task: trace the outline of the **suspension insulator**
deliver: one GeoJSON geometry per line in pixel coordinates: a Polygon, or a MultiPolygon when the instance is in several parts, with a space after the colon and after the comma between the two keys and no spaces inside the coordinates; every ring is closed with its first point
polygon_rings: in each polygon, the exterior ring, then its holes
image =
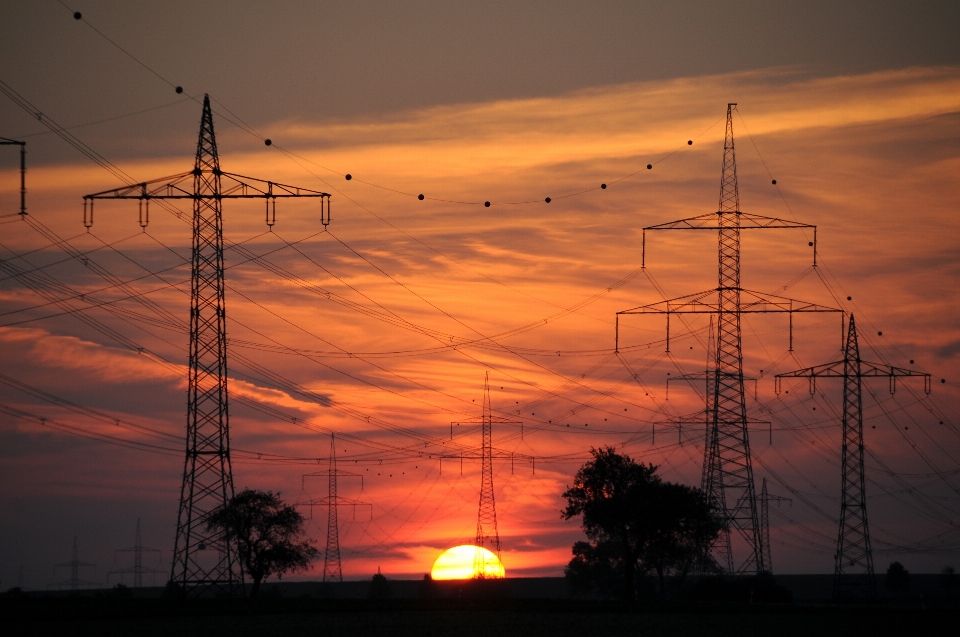
{"type": "Polygon", "coordinates": [[[327,197],[321,197],[321,222],[325,228],[329,224],[331,219],[330,212],[330,205],[331,199],[328,195],[327,197]],[[326,205],[324,207],[324,201],[326,205]]]}
{"type": "Polygon", "coordinates": [[[139,225],[145,232],[145,230],[149,223],[149,198],[141,198],[138,200],[139,204],[139,225]]]}
{"type": "Polygon", "coordinates": [[[266,223],[271,230],[276,220],[276,197],[269,197],[265,199],[266,203],[266,223]]]}
{"type": "Polygon", "coordinates": [[[91,199],[84,198],[83,203],[83,221],[84,225],[88,230],[92,227],[93,223],[93,200],[91,199]]]}

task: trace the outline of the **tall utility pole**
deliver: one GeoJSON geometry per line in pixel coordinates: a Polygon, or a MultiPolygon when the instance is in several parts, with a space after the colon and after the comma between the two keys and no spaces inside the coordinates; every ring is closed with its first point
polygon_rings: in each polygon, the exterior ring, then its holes
{"type": "Polygon", "coordinates": [[[122,577],[125,573],[131,573],[133,577],[133,588],[141,588],[143,585],[143,572],[154,574],[161,572],[157,569],[149,567],[144,569],[143,562],[143,552],[156,553],[158,562],[160,550],[142,546],[140,520],[138,517],[136,527],[135,542],[133,547],[117,550],[116,553],[133,553],[134,557],[134,563],[132,567],[108,573],[108,579],[110,574],[118,574],[122,577]]]}
{"type": "Polygon", "coordinates": [[[25,177],[26,171],[25,150],[26,142],[0,137],[0,145],[20,145],[20,208],[19,213],[22,219],[27,213],[26,208],[26,186],[25,177]]]}
{"type": "Polygon", "coordinates": [[[328,477],[328,493],[327,497],[298,504],[312,506],[328,506],[326,541],[322,582],[333,581],[342,582],[343,580],[339,540],[338,511],[338,506],[353,506],[355,512],[356,506],[370,506],[372,515],[372,505],[356,500],[339,497],[337,491],[337,481],[340,476],[360,478],[362,491],[362,474],[338,470],[336,465],[335,436],[331,434],[329,462],[328,471],[305,474],[301,477],[304,481],[308,477],[328,477]]]}
{"type": "Polygon", "coordinates": [[[843,408],[841,419],[842,435],[841,458],[841,507],[837,547],[835,556],[834,597],[838,599],[874,598],[877,594],[866,508],[862,400],[862,378],[888,378],[890,394],[895,393],[897,377],[923,377],[925,393],[931,392],[931,374],[861,360],[854,317],[851,313],[842,360],[775,375],[776,393],[780,393],[781,378],[808,378],[810,395],[816,393],[816,379],[825,377],[844,378],[843,408]]]}
{"type": "Polygon", "coordinates": [[[766,478],[763,478],[760,499],[760,520],[762,540],[762,544],[764,552],[764,565],[766,570],[771,573],[773,572],[772,565],[772,554],[769,531],[770,530],[769,515],[769,506],[771,502],[775,502],[779,505],[782,502],[793,502],[788,498],[768,494],[767,487],[766,478]]]}
{"type": "Polygon", "coordinates": [[[79,560],[78,547],[78,541],[75,535],[73,541],[72,557],[71,562],[61,563],[54,566],[54,571],[59,568],[70,568],[70,579],[64,582],[60,582],[60,586],[68,585],[71,591],[77,591],[81,584],[86,585],[96,585],[96,583],[80,579],[80,569],[86,567],[91,567],[96,569],[96,565],[92,563],[82,562],[79,560]]]}
{"type": "Polygon", "coordinates": [[[718,212],[643,228],[642,267],[645,267],[645,233],[649,230],[716,230],[718,234],[718,283],[717,288],[657,303],[617,312],[617,350],[619,341],[619,315],[642,314],[665,314],[667,321],[666,351],[670,351],[670,314],[715,314],[717,319],[715,354],[710,372],[707,410],[708,420],[702,487],[718,511],[723,512],[728,528],[712,549],[716,562],[728,572],[741,574],[762,572],[765,568],[755,493],[745,400],[741,331],[741,314],[779,312],[788,313],[790,321],[789,350],[793,349],[792,314],[799,312],[840,312],[840,310],[743,289],[740,280],[740,235],[743,230],[776,229],[811,229],[813,233],[814,266],[816,266],[816,226],[741,212],[739,199],[732,116],[737,104],[728,104],[718,212]],[[745,545],[745,557],[735,560],[731,533],[735,533],[745,545]]]}
{"type": "MultiPolygon", "coordinates": [[[[488,371],[485,375],[482,420],[482,462],[480,495],[476,534],[474,545],[479,548],[485,548],[493,552],[499,561],[501,554],[501,545],[498,531],[493,480],[492,451],[492,410],[490,401],[489,380],[488,371]]],[[[486,553],[478,549],[475,553],[474,573],[479,577],[484,577],[486,573],[486,553]]]]}
{"type": "Polygon", "coordinates": [[[205,95],[194,169],[185,173],[84,196],[84,224],[89,228],[93,223],[93,206],[96,199],[137,199],[140,205],[140,225],[145,229],[149,221],[150,200],[192,200],[193,216],[189,367],[188,378],[186,452],[171,577],[184,595],[243,595],[242,570],[229,540],[221,531],[207,529],[207,519],[233,497],[234,491],[230,456],[222,208],[223,199],[265,199],[268,227],[274,225],[276,198],[312,197],[321,198],[321,223],[329,224],[330,194],[221,171],[209,97],[205,95]]]}

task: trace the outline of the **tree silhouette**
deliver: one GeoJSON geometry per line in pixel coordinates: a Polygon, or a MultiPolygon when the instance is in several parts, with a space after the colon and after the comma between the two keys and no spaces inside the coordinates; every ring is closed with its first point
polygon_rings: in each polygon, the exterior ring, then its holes
{"type": "Polygon", "coordinates": [[[574,544],[574,558],[567,568],[568,577],[602,577],[613,565],[621,571],[623,598],[630,600],[635,598],[637,575],[654,569],[659,577],[661,595],[665,594],[665,577],[669,574],[685,576],[694,562],[703,554],[723,529],[723,523],[700,490],[683,485],[666,482],[656,475],[657,467],[636,462],[609,447],[602,449],[590,449],[593,459],[584,464],[575,476],[574,485],[563,494],[568,503],[562,514],[566,520],[581,515],[583,528],[590,542],[574,544]]]}
{"type": "Polygon", "coordinates": [[[892,562],[887,570],[885,582],[885,588],[892,592],[905,592],[909,590],[909,573],[900,562],[892,562]]]}
{"type": "Polygon", "coordinates": [[[318,556],[319,552],[309,541],[298,541],[303,534],[304,518],[294,507],[283,503],[278,494],[251,489],[245,489],[234,496],[227,505],[212,514],[207,522],[208,530],[218,529],[223,532],[234,547],[244,569],[253,581],[251,597],[258,596],[261,582],[274,573],[279,577],[286,573],[306,570],[310,562],[318,556]]]}
{"type": "Polygon", "coordinates": [[[370,586],[368,590],[368,597],[371,599],[385,599],[391,595],[391,587],[386,577],[381,572],[379,566],[377,573],[373,575],[370,586]]]}

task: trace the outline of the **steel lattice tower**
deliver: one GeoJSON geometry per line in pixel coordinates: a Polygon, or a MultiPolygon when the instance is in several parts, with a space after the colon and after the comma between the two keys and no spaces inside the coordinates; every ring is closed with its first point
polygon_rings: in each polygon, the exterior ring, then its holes
{"type": "Polygon", "coordinates": [[[96,199],[137,199],[140,203],[140,225],[145,228],[149,222],[149,204],[151,200],[190,199],[193,203],[192,230],[190,333],[187,410],[186,451],[171,578],[186,595],[243,595],[242,570],[229,539],[218,531],[206,528],[211,513],[226,505],[234,493],[230,453],[222,205],[224,199],[264,199],[267,207],[267,225],[275,224],[276,198],[316,197],[321,199],[321,223],[329,224],[329,194],[221,171],[209,95],[205,96],[193,171],[84,196],[84,224],[89,228],[93,223],[93,204],[96,199]]]}
{"type": "Polygon", "coordinates": [[[160,573],[159,569],[149,568],[144,569],[143,562],[143,552],[158,554],[158,560],[160,551],[155,549],[142,546],[140,519],[138,517],[137,521],[134,546],[115,551],[118,553],[133,553],[134,557],[134,563],[132,567],[108,573],[108,579],[110,574],[119,574],[122,578],[124,574],[131,573],[133,577],[133,588],[142,588],[143,573],[148,572],[152,574],[160,573]]]}
{"type": "Polygon", "coordinates": [[[740,278],[740,235],[743,230],[770,229],[813,229],[814,262],[816,267],[816,226],[747,213],[740,210],[733,125],[733,114],[737,104],[729,103],[727,109],[719,204],[716,212],[644,228],[642,266],[645,267],[645,234],[647,230],[718,230],[718,286],[713,289],[617,313],[617,351],[619,344],[619,316],[631,314],[667,314],[666,351],[670,351],[670,314],[716,314],[716,336],[712,368],[707,374],[709,389],[707,397],[707,429],[702,487],[716,509],[723,513],[728,527],[711,550],[717,562],[727,572],[739,574],[758,573],[765,570],[750,449],[744,382],[741,330],[741,314],[782,312],[790,314],[790,348],[792,352],[792,314],[796,312],[841,312],[837,309],[743,289],[740,278]],[[736,561],[732,538],[735,534],[746,544],[746,557],[736,561]]]}
{"type": "Polygon", "coordinates": [[[221,174],[209,98],[205,98],[195,161],[193,185],[194,200],[190,324],[190,343],[188,387],[187,445],[171,579],[185,586],[194,585],[215,587],[217,593],[235,594],[242,583],[242,573],[231,543],[220,532],[206,529],[206,521],[213,512],[227,504],[234,494],[230,454],[222,223],[221,174]],[[202,564],[197,554],[203,551],[216,551],[219,557],[210,564],[202,564]]]}
{"type": "Polygon", "coordinates": [[[895,392],[896,377],[913,376],[924,376],[926,394],[931,390],[930,375],[917,371],[864,361],[860,357],[857,333],[854,317],[851,313],[843,355],[843,360],[776,375],[778,394],[780,389],[780,379],[786,377],[805,377],[809,379],[811,396],[816,392],[816,377],[842,377],[844,381],[843,406],[841,417],[842,436],[841,457],[841,506],[837,547],[835,556],[834,597],[839,600],[876,597],[877,593],[866,509],[862,401],[862,378],[867,377],[884,377],[889,379],[891,395],[895,392]]]}
{"type": "MultiPolygon", "coordinates": [[[[485,376],[482,418],[482,459],[481,484],[476,534],[474,545],[480,548],[486,548],[495,554],[499,561],[501,552],[501,545],[498,531],[493,480],[492,447],[492,426],[493,418],[490,400],[489,379],[489,372],[485,376]]],[[[483,577],[486,572],[485,566],[486,560],[484,552],[477,550],[475,554],[475,561],[474,570],[478,577],[483,577]]]]}
{"type": "Polygon", "coordinates": [[[322,581],[342,581],[342,574],[338,526],[338,507],[335,503],[337,499],[337,476],[335,442],[334,436],[331,434],[331,440],[329,464],[328,495],[331,504],[328,508],[326,543],[324,558],[324,567],[322,581]]]}
{"type": "Polygon", "coordinates": [[[311,506],[311,518],[313,506],[328,506],[326,545],[324,555],[324,567],[322,581],[343,581],[339,541],[338,506],[353,506],[355,512],[356,506],[370,506],[372,515],[372,505],[356,500],[339,497],[337,481],[340,476],[360,478],[362,487],[362,474],[339,470],[336,463],[335,436],[331,434],[329,461],[328,470],[324,472],[309,473],[303,475],[304,485],[306,477],[328,477],[328,497],[297,503],[299,506],[311,506]]]}
{"type": "Polygon", "coordinates": [[[54,566],[54,573],[59,568],[70,568],[70,576],[69,580],[59,583],[60,587],[65,584],[69,586],[70,590],[77,591],[81,585],[97,585],[97,583],[80,579],[80,569],[83,567],[91,567],[96,569],[96,565],[92,563],[83,562],[79,560],[78,545],[78,539],[75,535],[73,539],[72,558],[70,562],[61,563],[54,566]]]}

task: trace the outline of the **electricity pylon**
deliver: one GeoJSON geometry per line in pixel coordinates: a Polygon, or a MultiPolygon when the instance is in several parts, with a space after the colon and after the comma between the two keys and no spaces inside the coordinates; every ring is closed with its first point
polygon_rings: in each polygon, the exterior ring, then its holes
{"type": "Polygon", "coordinates": [[[96,569],[96,565],[92,563],[80,562],[78,555],[78,544],[77,537],[74,536],[73,541],[72,558],[70,562],[61,563],[54,566],[54,573],[59,568],[70,568],[70,579],[58,584],[61,587],[66,584],[73,591],[77,591],[81,585],[96,586],[96,582],[80,579],[79,575],[81,568],[86,567],[96,569]]]}
{"type": "Polygon", "coordinates": [[[328,497],[296,504],[311,506],[311,518],[313,506],[327,506],[328,510],[326,541],[322,582],[332,581],[343,582],[339,540],[338,511],[338,506],[352,506],[355,512],[357,506],[370,506],[372,515],[372,504],[338,496],[337,489],[337,481],[340,476],[360,478],[362,491],[362,474],[338,470],[336,464],[335,437],[331,433],[331,439],[328,471],[305,474],[301,477],[305,485],[306,477],[328,477],[328,497]]]}
{"type": "Polygon", "coordinates": [[[639,314],[665,314],[667,321],[666,351],[670,352],[670,314],[715,314],[717,318],[717,335],[712,368],[708,374],[710,387],[707,398],[708,426],[702,487],[716,509],[724,515],[727,527],[712,550],[718,562],[727,572],[741,574],[762,572],[765,568],[756,502],[745,400],[741,331],[741,314],[779,312],[788,313],[790,321],[789,349],[793,349],[793,313],[838,312],[842,310],[743,289],[740,283],[740,235],[742,230],[787,229],[812,229],[814,261],[816,267],[816,226],[742,212],[739,199],[732,116],[736,103],[729,103],[727,113],[719,204],[717,212],[646,227],[642,236],[642,267],[645,267],[645,233],[649,230],[718,230],[718,287],[702,292],[618,312],[616,339],[618,351],[620,315],[639,314]],[[735,532],[746,544],[746,557],[736,562],[730,534],[735,532]]]}
{"type": "MultiPolygon", "coordinates": [[[[492,426],[493,420],[489,387],[489,372],[485,376],[483,405],[482,410],[482,462],[480,495],[476,534],[474,545],[479,549],[484,548],[493,551],[499,562],[501,555],[501,545],[498,530],[493,479],[492,452],[492,426]]],[[[475,555],[474,574],[479,578],[486,577],[486,555],[484,551],[476,550],[475,555]]]]}
{"type": "Polygon", "coordinates": [[[157,561],[159,561],[160,550],[142,546],[140,520],[138,517],[136,527],[135,542],[133,547],[116,550],[117,553],[133,553],[134,557],[134,563],[132,567],[115,571],[108,572],[108,581],[111,574],[117,574],[121,576],[121,581],[124,574],[130,573],[133,577],[133,588],[139,588],[143,587],[142,578],[144,572],[154,574],[162,572],[158,569],[152,568],[144,568],[143,563],[143,552],[158,554],[157,561]]]}
{"type": "Polygon", "coordinates": [[[772,553],[769,532],[770,527],[769,520],[769,504],[775,501],[778,505],[783,502],[790,502],[792,505],[792,500],[788,498],[769,494],[767,490],[766,478],[763,478],[761,492],[759,500],[760,504],[760,520],[763,550],[764,550],[764,564],[766,571],[772,573],[772,553]]]}
{"type": "MultiPolygon", "coordinates": [[[[485,548],[496,554],[498,561],[501,555],[501,545],[498,531],[493,480],[493,458],[510,459],[512,468],[515,457],[536,462],[532,456],[520,455],[498,451],[494,452],[492,445],[492,427],[494,423],[500,424],[521,425],[522,433],[522,422],[493,415],[490,398],[489,381],[489,371],[485,375],[482,415],[480,419],[473,418],[451,423],[451,439],[453,425],[466,424],[480,424],[482,437],[481,452],[481,484],[477,524],[474,545],[479,549],[475,551],[474,571],[477,577],[482,578],[486,576],[486,555],[480,548],[485,548]]],[[[475,460],[476,456],[469,454],[467,458],[475,460]]],[[[465,456],[461,453],[460,457],[461,465],[465,456]]]]}
{"type": "Polygon", "coordinates": [[[779,395],[781,378],[808,378],[810,395],[815,394],[817,377],[844,378],[843,410],[841,418],[842,434],[841,459],[841,507],[837,547],[835,556],[834,597],[838,599],[874,598],[877,594],[866,507],[862,407],[862,378],[884,377],[889,379],[889,388],[891,395],[896,391],[896,377],[924,377],[924,391],[929,394],[931,390],[931,374],[861,360],[854,317],[851,313],[842,360],[776,375],[775,388],[779,395]]]}
{"type": "Polygon", "coordinates": [[[220,167],[209,96],[205,95],[194,168],[188,172],[84,196],[84,224],[88,229],[93,223],[93,206],[96,199],[135,199],[139,201],[141,227],[147,229],[150,200],[192,200],[192,261],[186,452],[171,577],[184,595],[243,595],[242,570],[230,541],[221,531],[207,529],[207,521],[214,512],[227,504],[234,494],[230,453],[227,372],[227,354],[222,217],[222,200],[263,198],[266,203],[268,227],[275,223],[276,198],[312,197],[321,198],[321,222],[326,226],[330,219],[330,194],[225,172],[220,167]]]}
{"type": "Polygon", "coordinates": [[[0,145],[20,145],[20,208],[19,213],[22,219],[27,214],[26,207],[26,188],[25,175],[26,171],[25,150],[26,142],[0,137],[0,145]]]}

